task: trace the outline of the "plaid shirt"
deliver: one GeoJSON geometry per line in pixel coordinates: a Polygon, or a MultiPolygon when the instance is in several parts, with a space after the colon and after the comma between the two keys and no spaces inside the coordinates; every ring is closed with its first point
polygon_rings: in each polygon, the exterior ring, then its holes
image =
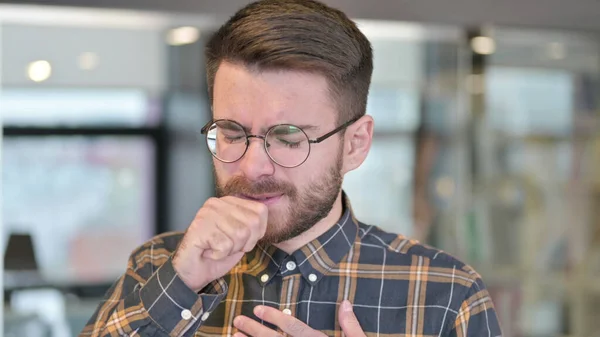
{"type": "MultiPolygon", "coordinates": [[[[273,246],[256,248],[250,252],[225,276],[213,282],[198,294],[189,289],[177,275],[172,264],[172,256],[183,233],[169,233],[158,236],[134,251],[130,258],[127,271],[110,289],[94,315],[79,336],[143,336],[230,336],[238,330],[233,325],[234,317],[244,315],[260,321],[253,313],[253,307],[260,304],[284,310],[313,328],[332,336],[342,336],[342,331],[337,316],[339,303],[346,299],[350,300],[360,324],[367,336],[500,336],[501,332],[492,301],[480,277],[472,268],[443,252],[357,221],[353,216],[349,203],[345,199],[345,211],[339,222],[321,236],[290,255],[273,246]]],[[[269,323],[260,322],[274,329],[269,323]]]]}

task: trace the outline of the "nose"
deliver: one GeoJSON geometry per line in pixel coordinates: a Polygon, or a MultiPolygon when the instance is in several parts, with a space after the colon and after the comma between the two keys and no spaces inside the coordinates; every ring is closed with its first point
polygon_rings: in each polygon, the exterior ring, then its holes
{"type": "Polygon", "coordinates": [[[264,139],[256,137],[250,137],[247,151],[240,160],[240,169],[247,178],[251,180],[258,180],[264,176],[269,176],[274,174],[274,164],[266,152],[264,146],[264,139]]]}

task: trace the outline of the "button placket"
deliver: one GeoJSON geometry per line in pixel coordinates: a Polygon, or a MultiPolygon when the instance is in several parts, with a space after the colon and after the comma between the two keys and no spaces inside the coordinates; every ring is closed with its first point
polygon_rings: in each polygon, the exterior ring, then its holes
{"type": "Polygon", "coordinates": [[[295,270],[297,266],[295,262],[293,261],[288,261],[286,264],[286,269],[289,271],[293,271],[295,270]]]}
{"type": "Polygon", "coordinates": [[[279,310],[283,313],[287,315],[296,316],[297,304],[299,299],[300,293],[299,293],[301,286],[302,282],[302,275],[299,273],[290,273],[283,277],[281,287],[279,298],[279,310]]]}

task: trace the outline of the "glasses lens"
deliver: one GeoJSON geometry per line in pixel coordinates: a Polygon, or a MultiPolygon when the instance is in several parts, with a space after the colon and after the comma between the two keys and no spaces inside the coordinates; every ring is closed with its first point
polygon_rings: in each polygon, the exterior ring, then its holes
{"type": "Polygon", "coordinates": [[[266,137],[267,147],[267,151],[272,160],[278,164],[285,167],[294,167],[303,163],[309,155],[310,149],[309,139],[302,129],[292,125],[280,125],[270,130],[266,137]]]}
{"type": "Polygon", "coordinates": [[[207,132],[207,141],[208,147],[212,154],[218,159],[225,162],[234,162],[241,158],[245,153],[247,146],[247,141],[246,134],[241,125],[231,121],[218,121],[211,125],[207,132]]]}

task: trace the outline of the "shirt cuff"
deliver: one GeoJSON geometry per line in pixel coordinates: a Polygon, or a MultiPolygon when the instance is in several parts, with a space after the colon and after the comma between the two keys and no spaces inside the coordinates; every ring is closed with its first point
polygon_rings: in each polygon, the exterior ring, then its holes
{"type": "Polygon", "coordinates": [[[145,309],[153,321],[163,330],[171,336],[189,335],[185,332],[195,331],[206,318],[208,313],[212,312],[227,294],[227,283],[222,279],[214,281],[199,294],[190,289],[177,274],[174,269],[171,258],[169,258],[150,278],[140,290],[140,297],[145,309]]]}

